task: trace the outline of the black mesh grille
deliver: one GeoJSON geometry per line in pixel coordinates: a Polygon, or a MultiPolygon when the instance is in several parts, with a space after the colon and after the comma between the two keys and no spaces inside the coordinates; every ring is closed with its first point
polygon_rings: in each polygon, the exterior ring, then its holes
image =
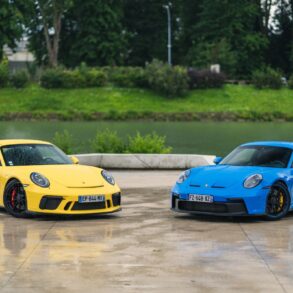
{"type": "Polygon", "coordinates": [[[246,208],[244,202],[242,201],[230,203],[205,203],[186,201],[178,201],[178,209],[181,210],[198,212],[215,213],[246,213],[246,208]]]}
{"type": "Polygon", "coordinates": [[[41,198],[40,205],[39,204],[40,209],[44,210],[45,209],[49,210],[53,210],[57,209],[61,202],[63,198],[62,197],[54,196],[45,196],[41,198]]]}
{"type": "Polygon", "coordinates": [[[119,193],[115,193],[117,194],[113,194],[112,197],[113,206],[120,206],[121,204],[121,194],[119,193]]]}
{"type": "Polygon", "coordinates": [[[88,210],[105,209],[106,207],[105,202],[101,202],[85,203],[81,203],[75,202],[72,208],[72,210],[88,210]]]}

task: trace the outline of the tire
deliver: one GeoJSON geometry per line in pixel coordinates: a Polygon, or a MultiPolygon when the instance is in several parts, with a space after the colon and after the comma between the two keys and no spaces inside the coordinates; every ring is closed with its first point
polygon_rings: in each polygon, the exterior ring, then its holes
{"type": "Polygon", "coordinates": [[[5,189],[3,201],[4,201],[4,206],[7,212],[11,215],[17,218],[24,218],[28,217],[27,208],[27,204],[25,191],[22,184],[17,180],[13,178],[7,185],[5,189]]]}
{"type": "Polygon", "coordinates": [[[269,220],[278,220],[286,216],[289,211],[291,203],[291,198],[288,189],[285,184],[278,182],[273,185],[267,197],[266,208],[266,219],[269,220]]]}

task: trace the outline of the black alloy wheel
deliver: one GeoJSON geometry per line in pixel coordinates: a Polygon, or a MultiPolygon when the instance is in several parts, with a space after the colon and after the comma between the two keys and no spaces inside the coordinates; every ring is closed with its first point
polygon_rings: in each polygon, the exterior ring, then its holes
{"type": "Polygon", "coordinates": [[[278,220],[284,217],[288,212],[290,208],[291,200],[291,198],[288,190],[285,184],[279,182],[277,183],[276,183],[272,186],[267,198],[266,213],[266,218],[269,220],[278,220]]]}
{"type": "Polygon", "coordinates": [[[18,180],[14,179],[7,184],[4,194],[4,205],[7,212],[11,215],[18,218],[24,218],[28,216],[27,211],[27,204],[25,191],[22,184],[18,181],[18,180]]]}

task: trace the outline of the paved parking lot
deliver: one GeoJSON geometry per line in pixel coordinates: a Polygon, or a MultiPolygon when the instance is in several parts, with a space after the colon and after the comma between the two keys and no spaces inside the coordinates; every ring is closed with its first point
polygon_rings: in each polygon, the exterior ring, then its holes
{"type": "MultiPolygon", "coordinates": [[[[293,292],[293,214],[280,222],[267,222],[260,219],[229,219],[197,217],[172,213],[169,209],[169,186],[177,176],[178,172],[137,172],[130,188],[124,190],[123,211],[119,214],[101,217],[72,219],[40,218],[25,220],[15,219],[0,211],[0,292],[57,292],[215,292],[293,292]],[[134,183],[140,178],[144,178],[147,186],[142,186],[141,182],[134,183]],[[152,179],[155,183],[153,188],[148,187],[152,179]]],[[[127,183],[129,172],[113,172],[124,188],[127,183]]]]}

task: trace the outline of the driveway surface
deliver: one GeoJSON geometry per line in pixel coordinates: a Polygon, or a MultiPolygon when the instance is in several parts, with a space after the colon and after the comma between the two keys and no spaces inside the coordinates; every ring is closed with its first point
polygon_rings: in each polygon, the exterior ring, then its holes
{"type": "Polygon", "coordinates": [[[169,211],[169,187],[177,176],[179,172],[125,172],[115,171],[114,174],[123,187],[132,187],[124,190],[123,211],[109,216],[72,219],[62,218],[37,218],[26,220],[21,220],[10,217],[4,211],[0,212],[0,292],[37,292],[120,292],[287,292],[293,292],[293,215],[279,222],[267,222],[260,219],[228,219],[205,217],[194,217],[169,211]],[[153,179],[155,188],[151,188],[153,179]],[[140,181],[143,177],[145,184],[140,181]],[[132,174],[134,180],[129,179],[132,174]]]}

